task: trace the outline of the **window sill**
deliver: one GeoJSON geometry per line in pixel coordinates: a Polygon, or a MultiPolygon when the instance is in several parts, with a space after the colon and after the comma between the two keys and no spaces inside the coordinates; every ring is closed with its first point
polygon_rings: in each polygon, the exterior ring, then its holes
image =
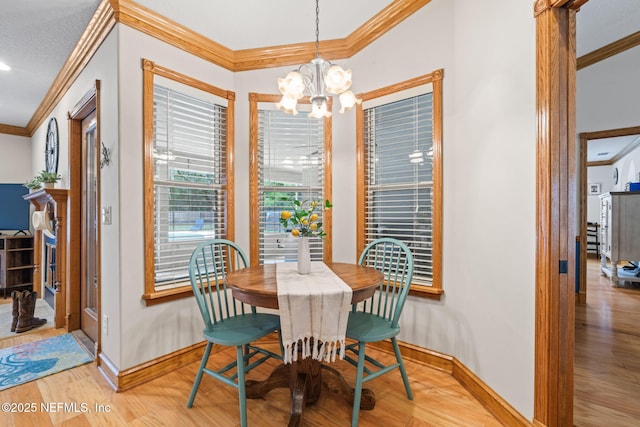
{"type": "Polygon", "coordinates": [[[436,300],[439,301],[444,293],[444,290],[440,288],[436,288],[428,286],[412,284],[409,291],[409,295],[436,300]]]}
{"type": "Polygon", "coordinates": [[[190,285],[186,285],[178,287],[150,293],[143,294],[142,298],[147,306],[150,306],[162,303],[168,302],[193,296],[193,292],[190,285]]]}

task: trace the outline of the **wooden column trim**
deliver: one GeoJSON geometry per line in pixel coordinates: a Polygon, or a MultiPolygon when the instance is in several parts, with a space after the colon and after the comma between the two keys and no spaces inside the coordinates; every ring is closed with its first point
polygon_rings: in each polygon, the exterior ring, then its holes
{"type": "Polygon", "coordinates": [[[558,4],[569,6],[570,2],[537,1],[535,6],[537,51],[536,57],[537,85],[536,105],[538,134],[537,139],[537,234],[536,261],[536,313],[535,338],[534,423],[550,426],[573,425],[573,359],[574,345],[575,209],[576,198],[575,147],[575,11],[554,6],[558,4]],[[563,261],[567,263],[566,272],[560,272],[563,261]]]}
{"type": "MultiPolygon", "coordinates": [[[[366,190],[367,192],[365,176],[366,171],[365,158],[364,127],[359,125],[364,122],[364,112],[361,102],[356,107],[356,171],[355,169],[356,177],[356,248],[355,259],[358,260],[360,255],[364,249],[365,245],[365,222],[367,214],[367,210],[365,204],[366,190]]],[[[362,99],[363,94],[358,94],[358,99],[362,99]]]]}
{"type": "MultiPolygon", "coordinates": [[[[332,187],[332,117],[324,118],[324,127],[323,131],[324,135],[324,185],[323,192],[326,200],[327,198],[333,204],[332,187]]],[[[332,256],[333,252],[332,245],[333,238],[332,225],[332,209],[323,210],[323,228],[327,235],[324,240],[324,248],[323,261],[327,263],[332,262],[332,256]]],[[[333,99],[334,98],[330,97],[327,104],[328,111],[332,111],[333,99]]],[[[324,199],[321,202],[324,207],[324,199]]]]}
{"type": "Polygon", "coordinates": [[[249,259],[250,265],[254,266],[259,264],[259,221],[258,217],[259,213],[259,208],[257,203],[258,197],[258,104],[264,96],[256,93],[249,93],[249,189],[249,203],[250,207],[249,211],[250,221],[250,248],[249,259]]]}
{"type": "Polygon", "coordinates": [[[588,141],[585,133],[579,135],[579,183],[580,187],[579,196],[579,234],[578,239],[580,248],[579,265],[577,274],[579,275],[579,285],[577,297],[577,302],[582,304],[586,303],[587,289],[587,259],[588,255],[587,248],[587,232],[586,228],[587,224],[587,154],[588,141]]]}
{"type": "MultiPolygon", "coordinates": [[[[142,59],[143,77],[143,194],[150,195],[154,194],[153,171],[153,109],[154,63],[146,59],[142,59]]],[[[145,278],[144,289],[144,295],[151,295],[155,293],[155,279],[154,246],[148,242],[153,242],[154,238],[154,214],[153,197],[144,197],[144,230],[143,228],[145,246],[144,251],[145,278]]]]}
{"type": "Polygon", "coordinates": [[[226,221],[226,227],[227,239],[235,242],[235,167],[235,104],[236,94],[232,91],[226,91],[227,107],[227,118],[226,123],[227,127],[226,134],[227,142],[226,147],[227,151],[226,164],[226,190],[227,200],[225,205],[227,210],[226,221]]]}

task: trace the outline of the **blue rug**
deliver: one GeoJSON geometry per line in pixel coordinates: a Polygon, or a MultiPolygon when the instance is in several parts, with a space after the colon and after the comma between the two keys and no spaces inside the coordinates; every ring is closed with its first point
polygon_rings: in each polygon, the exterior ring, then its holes
{"type": "Polygon", "coordinates": [[[87,363],[93,360],[70,333],[57,336],[0,350],[0,391],[5,389],[31,381],[87,363]]]}

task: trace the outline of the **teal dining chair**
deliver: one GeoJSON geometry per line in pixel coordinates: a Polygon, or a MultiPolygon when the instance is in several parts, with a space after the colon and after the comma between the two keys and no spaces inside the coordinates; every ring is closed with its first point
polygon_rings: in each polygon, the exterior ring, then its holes
{"type": "Polygon", "coordinates": [[[202,377],[205,373],[222,382],[238,389],[241,427],[247,425],[245,374],[270,358],[283,359],[280,355],[250,344],[275,331],[280,331],[280,321],[277,315],[256,312],[256,308],[236,300],[225,284],[224,279],[228,273],[247,266],[246,256],[238,245],[231,241],[223,239],[212,239],[199,244],[192,253],[189,265],[190,280],[197,305],[204,321],[203,335],[207,342],[206,347],[189,396],[187,407],[192,408],[202,377]],[[236,347],[236,360],[217,370],[206,368],[213,344],[236,347]]]}
{"type": "Polygon", "coordinates": [[[398,240],[390,238],[380,238],[369,243],[364,249],[359,259],[359,264],[375,268],[383,273],[384,279],[372,297],[353,306],[349,316],[346,337],[354,342],[346,346],[345,360],[357,367],[352,417],[352,427],[357,426],[358,422],[363,383],[372,380],[397,368],[401,374],[408,399],[413,401],[413,396],[396,338],[400,331],[399,320],[412,281],[414,263],[412,253],[406,245],[398,240]],[[395,363],[386,365],[366,354],[366,343],[381,341],[390,338],[395,355],[395,363]]]}

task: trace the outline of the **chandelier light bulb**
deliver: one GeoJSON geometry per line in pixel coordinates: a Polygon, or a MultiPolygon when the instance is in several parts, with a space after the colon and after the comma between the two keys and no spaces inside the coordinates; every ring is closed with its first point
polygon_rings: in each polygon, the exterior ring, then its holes
{"type": "Polygon", "coordinates": [[[353,108],[357,104],[361,104],[362,100],[358,99],[352,91],[348,90],[340,94],[339,98],[341,106],[340,113],[344,113],[345,111],[353,108]]]}
{"type": "Polygon", "coordinates": [[[297,103],[297,99],[293,96],[285,94],[279,103],[276,103],[276,107],[281,110],[289,114],[295,115],[299,113],[296,108],[297,103]]]}
{"type": "Polygon", "coordinates": [[[290,96],[296,99],[301,99],[304,95],[304,91],[305,87],[302,75],[297,71],[292,71],[283,79],[278,77],[278,83],[279,89],[282,94],[286,96],[290,96]]]}
{"type": "Polygon", "coordinates": [[[344,92],[350,88],[351,84],[351,77],[352,73],[351,70],[345,70],[341,67],[337,65],[332,65],[328,70],[324,79],[325,84],[327,92],[333,94],[340,94],[344,92]]]}
{"type": "Polygon", "coordinates": [[[320,119],[326,117],[331,117],[331,113],[327,109],[327,105],[326,98],[322,96],[322,99],[317,99],[313,100],[312,105],[312,109],[308,116],[311,117],[320,119]]]}

